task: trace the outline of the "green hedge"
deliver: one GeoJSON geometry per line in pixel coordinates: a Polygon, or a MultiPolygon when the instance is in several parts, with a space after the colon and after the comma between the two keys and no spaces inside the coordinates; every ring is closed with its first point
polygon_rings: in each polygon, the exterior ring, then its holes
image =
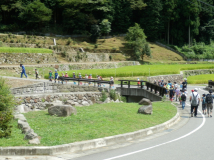
{"type": "Polygon", "coordinates": [[[0,138],[7,137],[11,135],[11,127],[12,129],[11,121],[13,118],[12,112],[10,111],[0,111],[0,138]]]}

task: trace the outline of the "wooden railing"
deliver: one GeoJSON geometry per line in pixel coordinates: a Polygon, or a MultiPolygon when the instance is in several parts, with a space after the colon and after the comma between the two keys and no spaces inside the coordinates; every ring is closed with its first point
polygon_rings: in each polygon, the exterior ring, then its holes
{"type": "Polygon", "coordinates": [[[154,92],[155,94],[159,93],[158,94],[163,97],[166,91],[166,88],[162,87],[152,83],[146,81],[142,81],[128,80],[117,80],[121,82],[121,88],[123,88],[126,84],[128,87],[129,88],[135,88],[133,87],[137,88],[136,87],[140,89],[145,89],[149,91],[154,92]],[[134,85],[132,84],[135,83],[134,85]]]}

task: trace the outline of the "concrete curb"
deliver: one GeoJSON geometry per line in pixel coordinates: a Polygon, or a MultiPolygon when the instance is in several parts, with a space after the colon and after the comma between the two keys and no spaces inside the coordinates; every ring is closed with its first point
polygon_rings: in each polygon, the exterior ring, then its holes
{"type": "Polygon", "coordinates": [[[97,139],[79,142],[72,143],[68,144],[54,146],[50,146],[38,147],[37,146],[33,147],[0,147],[0,155],[14,155],[12,156],[19,155],[52,155],[64,153],[69,152],[69,153],[73,152],[82,151],[104,147],[120,143],[123,143],[127,141],[138,139],[145,137],[150,135],[167,129],[175,124],[180,120],[180,116],[177,108],[177,113],[173,118],[166,122],[146,129],[144,129],[137,131],[123,134],[119,135],[113,136],[97,139]]]}

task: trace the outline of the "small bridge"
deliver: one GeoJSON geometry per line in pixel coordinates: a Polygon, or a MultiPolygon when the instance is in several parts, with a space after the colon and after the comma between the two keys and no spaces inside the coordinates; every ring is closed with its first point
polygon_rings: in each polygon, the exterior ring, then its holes
{"type": "Polygon", "coordinates": [[[151,100],[152,101],[161,101],[165,93],[166,89],[157,85],[154,84],[146,81],[142,81],[126,80],[119,80],[121,83],[121,87],[117,87],[117,91],[120,92],[121,95],[126,97],[128,102],[138,102],[143,98],[147,98],[151,100]]]}

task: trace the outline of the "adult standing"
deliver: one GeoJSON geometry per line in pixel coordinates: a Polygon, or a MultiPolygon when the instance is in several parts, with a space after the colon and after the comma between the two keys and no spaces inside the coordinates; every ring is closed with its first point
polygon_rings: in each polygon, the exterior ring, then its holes
{"type": "Polygon", "coordinates": [[[196,88],[195,87],[194,92],[193,91],[191,95],[190,95],[191,109],[191,117],[193,117],[193,112],[194,114],[194,116],[197,117],[197,114],[198,106],[200,103],[200,95],[197,91],[199,90],[196,88]],[[195,112],[192,111],[195,110],[195,112]]]}
{"type": "Polygon", "coordinates": [[[176,86],[175,92],[176,96],[176,102],[178,98],[179,101],[179,97],[180,91],[176,86]]]}
{"type": "Polygon", "coordinates": [[[26,71],[25,68],[23,64],[20,64],[21,69],[22,67],[21,77],[22,79],[23,73],[27,79],[26,71]]]}
{"type": "Polygon", "coordinates": [[[182,87],[183,91],[186,87],[187,90],[187,80],[186,77],[182,83],[182,84],[183,89],[182,87]]]}
{"type": "Polygon", "coordinates": [[[212,92],[210,89],[209,94],[207,94],[206,98],[207,108],[208,118],[209,116],[212,117],[212,115],[213,103],[213,99],[212,92]]]}

